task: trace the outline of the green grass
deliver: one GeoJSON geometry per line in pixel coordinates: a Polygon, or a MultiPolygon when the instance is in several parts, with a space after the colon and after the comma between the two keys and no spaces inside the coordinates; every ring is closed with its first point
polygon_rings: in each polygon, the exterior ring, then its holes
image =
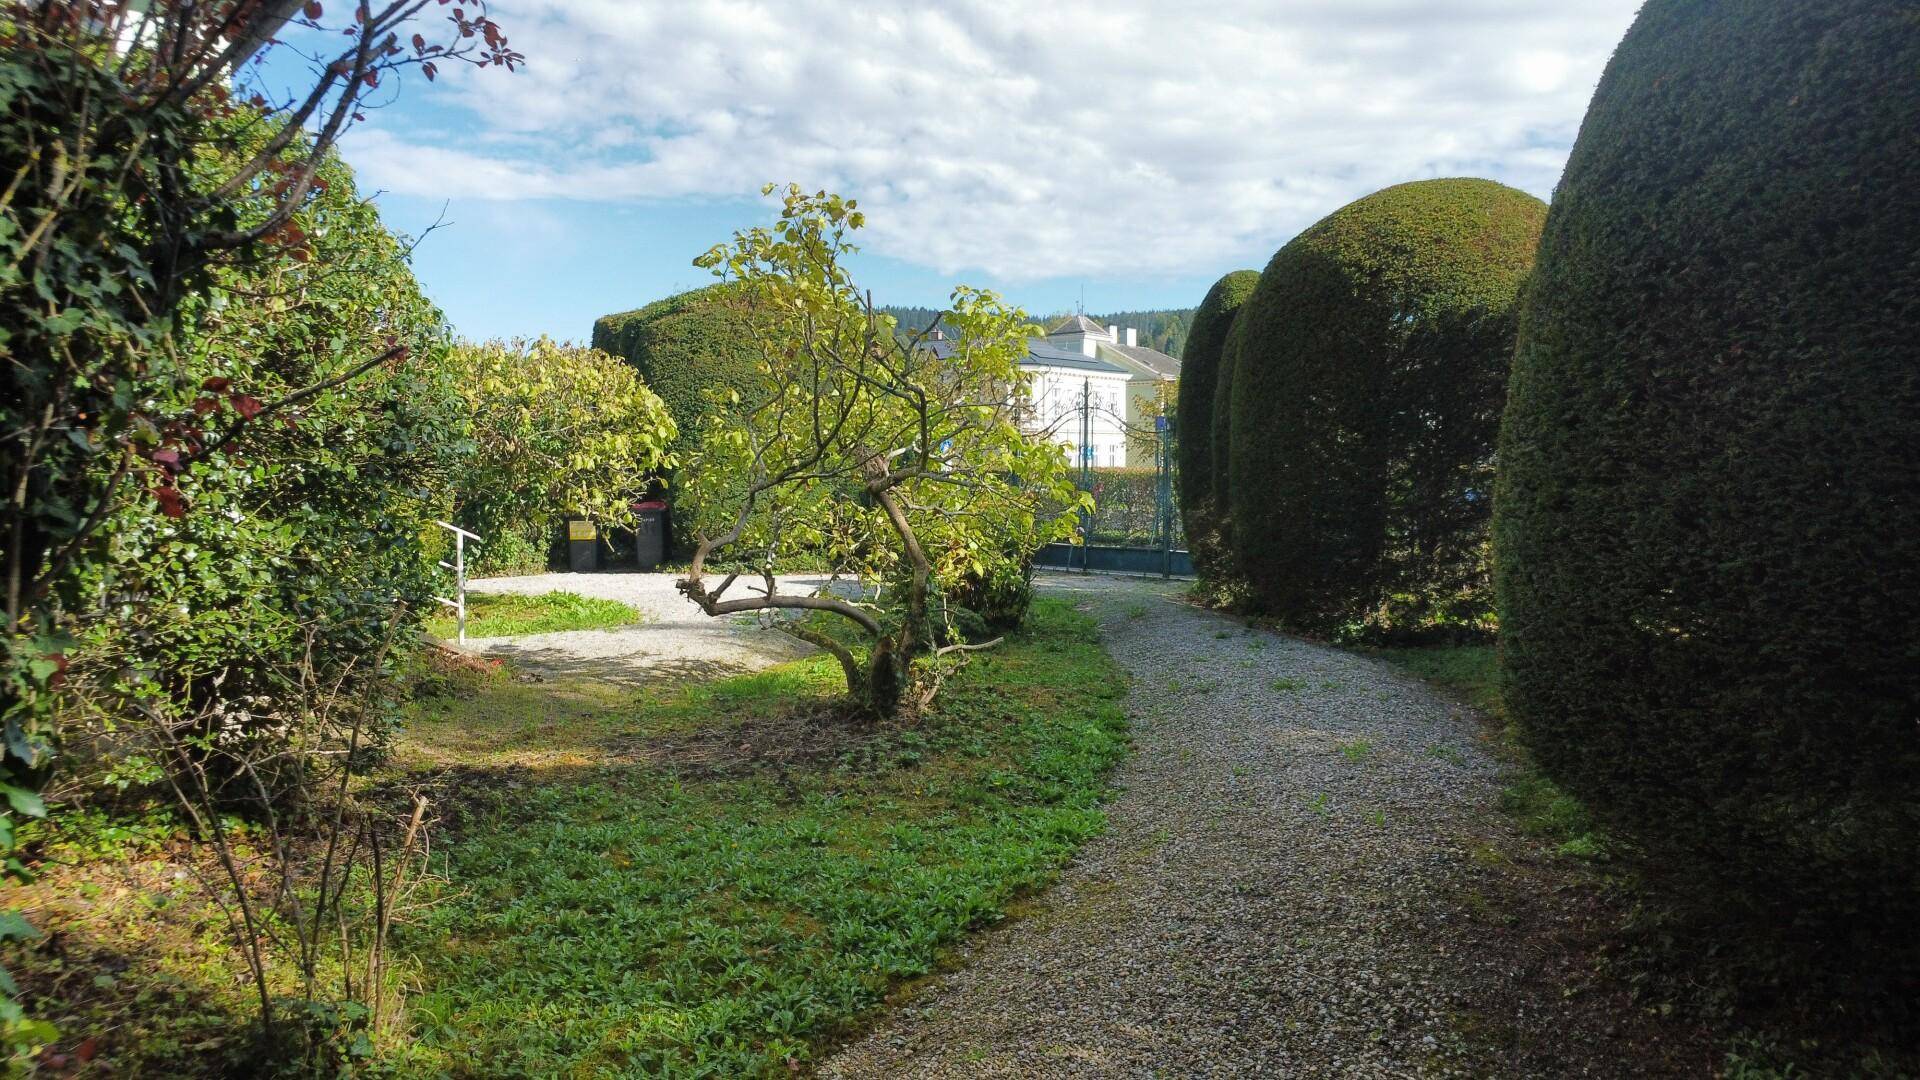
{"type": "MultiPolygon", "coordinates": [[[[1552,841],[1562,854],[1590,860],[1608,855],[1608,842],[1583,805],[1539,771],[1520,741],[1502,700],[1496,647],[1491,645],[1456,645],[1372,649],[1372,654],[1459,695],[1491,719],[1491,748],[1506,768],[1500,805],[1526,832],[1552,841]]],[[[1449,748],[1431,747],[1428,754],[1458,763],[1458,754],[1449,748]]]]}
{"type": "Polygon", "coordinates": [[[489,1075],[780,1076],[810,1060],[816,1046],[879,1004],[892,986],[935,970],[945,946],[1000,915],[1022,892],[1045,885],[1076,848],[1103,828],[1104,775],[1124,752],[1123,675],[1098,646],[1092,622],[1058,601],[1040,600],[1027,628],[953,677],[932,714],[905,730],[814,732],[822,759],[786,769],[704,758],[694,767],[646,757],[646,748],[709,737],[716,748],[751,742],[799,702],[819,704],[834,691],[832,662],[819,659],[625,702],[588,694],[557,711],[519,685],[492,683],[452,706],[437,702],[415,719],[416,754],[444,763],[519,764],[531,771],[475,793],[447,850],[446,896],[406,937],[421,989],[412,999],[415,1036],[402,1067],[424,1074],[462,1071],[484,1061],[489,1075]],[[629,760],[596,764],[586,752],[542,753],[540,746],[613,746],[629,760]],[[510,734],[523,748],[503,759],[491,734],[510,734]]]}
{"type": "MultiPolygon", "coordinates": [[[[628,605],[612,600],[588,597],[569,592],[554,592],[535,596],[469,593],[467,633],[469,637],[501,637],[566,631],[607,629],[640,622],[643,614],[628,605]]],[[[452,640],[458,627],[448,608],[449,613],[426,620],[426,630],[438,637],[452,640]]]]}
{"type": "MultiPolygon", "coordinates": [[[[913,979],[931,972],[967,931],[999,920],[1105,826],[1106,773],[1125,754],[1124,674],[1099,646],[1094,623],[1061,601],[1040,599],[1026,627],[952,676],[930,714],[895,726],[851,727],[830,707],[843,686],[834,662],[820,657],[716,681],[639,690],[569,676],[531,684],[485,667],[454,668],[430,681],[440,692],[408,705],[404,736],[370,784],[429,779],[440,824],[434,836],[437,872],[395,928],[393,946],[407,991],[408,1033],[375,1063],[374,1076],[787,1076],[913,979]]],[[[49,859],[45,875],[17,897],[53,936],[0,950],[39,1015],[58,1022],[66,1050],[94,1034],[96,1058],[76,1075],[238,1076],[246,1055],[250,992],[224,921],[195,878],[220,873],[170,813],[70,812],[35,846],[49,859]]],[[[292,992],[294,971],[278,958],[270,977],[275,994],[292,992]]],[[[244,856],[253,832],[231,821],[244,856]]]]}

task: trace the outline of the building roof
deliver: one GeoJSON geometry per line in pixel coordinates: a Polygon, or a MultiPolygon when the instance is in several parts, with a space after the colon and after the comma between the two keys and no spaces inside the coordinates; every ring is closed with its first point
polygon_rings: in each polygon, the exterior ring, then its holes
{"type": "Polygon", "coordinates": [[[1071,369],[1097,373],[1125,375],[1131,374],[1126,368],[1102,359],[1087,356],[1077,350],[1069,350],[1050,345],[1041,340],[1032,340],[1029,344],[1029,355],[1021,366],[1032,367],[1040,366],[1071,369]]]}
{"type": "Polygon", "coordinates": [[[1080,333],[1089,333],[1108,336],[1108,329],[1081,314],[1075,314],[1062,320],[1047,331],[1047,336],[1051,336],[1080,333]]]}
{"type": "Polygon", "coordinates": [[[1097,346],[1100,351],[1111,350],[1144,369],[1155,378],[1162,380],[1178,380],[1181,372],[1181,361],[1173,356],[1144,346],[1110,345],[1104,343],[1097,346]]]}
{"type": "MultiPolygon", "coordinates": [[[[1029,355],[1022,362],[1022,367],[1043,367],[1062,368],[1109,375],[1131,375],[1127,369],[1111,362],[1088,356],[1077,350],[1064,349],[1047,344],[1043,339],[1029,339],[1029,355]]],[[[933,339],[923,342],[921,347],[944,359],[954,353],[952,342],[933,339]]]]}

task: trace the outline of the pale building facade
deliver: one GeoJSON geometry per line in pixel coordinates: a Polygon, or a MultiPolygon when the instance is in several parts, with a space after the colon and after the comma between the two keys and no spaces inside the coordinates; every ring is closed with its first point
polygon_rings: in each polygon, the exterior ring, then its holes
{"type": "Polygon", "coordinates": [[[1028,389],[1031,408],[1026,417],[1027,430],[1062,445],[1072,463],[1104,467],[1127,464],[1127,441],[1124,420],[1130,375],[1125,369],[1106,361],[1051,346],[1045,339],[1034,339],[1023,367],[1032,377],[1028,389]],[[1083,416],[1082,400],[1088,403],[1083,416]]]}
{"type": "MultiPolygon", "coordinates": [[[[1138,344],[1137,330],[1101,325],[1083,315],[1072,315],[1056,323],[1036,344],[1031,362],[1038,359],[1043,345],[1048,350],[1076,354],[1122,372],[1125,386],[1120,405],[1113,407],[1111,421],[1121,446],[1118,464],[1149,466],[1154,464],[1151,440],[1143,437],[1152,431],[1163,401],[1170,403],[1180,375],[1180,360],[1169,355],[1138,344]],[[1125,436],[1129,429],[1138,434],[1130,441],[1125,436]]],[[[1107,465],[1105,457],[1096,452],[1097,464],[1107,465]]]]}

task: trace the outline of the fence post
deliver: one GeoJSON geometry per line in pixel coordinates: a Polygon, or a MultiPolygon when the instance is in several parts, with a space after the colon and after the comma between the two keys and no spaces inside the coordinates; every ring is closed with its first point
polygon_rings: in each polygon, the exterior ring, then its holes
{"type": "Polygon", "coordinates": [[[1172,503],[1171,480],[1173,424],[1163,413],[1155,418],[1157,440],[1156,451],[1157,476],[1156,481],[1156,530],[1161,550],[1163,578],[1171,578],[1171,549],[1172,503]]]}
{"type": "MultiPolygon", "coordinates": [[[[1090,379],[1083,379],[1083,386],[1080,398],[1080,449],[1081,491],[1090,492],[1093,486],[1092,471],[1093,456],[1090,379]]],[[[1092,516],[1091,512],[1083,510],[1081,514],[1082,562],[1082,573],[1090,573],[1090,552],[1092,516]]]]}

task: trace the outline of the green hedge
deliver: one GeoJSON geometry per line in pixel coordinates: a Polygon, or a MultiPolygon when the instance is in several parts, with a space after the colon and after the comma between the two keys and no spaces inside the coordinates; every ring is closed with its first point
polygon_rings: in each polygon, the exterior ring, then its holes
{"type": "Polygon", "coordinates": [[[1220,360],[1216,368],[1209,447],[1210,465],[1205,479],[1220,538],[1217,545],[1220,562],[1229,578],[1237,578],[1241,572],[1233,562],[1233,547],[1230,515],[1232,505],[1231,478],[1231,417],[1235,368],[1234,361],[1247,322],[1236,315],[1225,339],[1220,360]]]}
{"type": "Polygon", "coordinates": [[[746,395],[756,384],[760,353],[749,316],[735,288],[721,284],[670,296],[633,311],[605,316],[594,322],[591,346],[625,359],[637,369],[649,388],[663,400],[681,432],[675,448],[691,446],[712,406],[707,396],[708,390],[732,388],[746,395]]]}
{"type": "Polygon", "coordinates": [[[1920,28],[1910,4],[1848,0],[1700,3],[1651,0],[1603,76],[1553,206],[1521,332],[1504,432],[1496,530],[1499,595],[1510,703],[1546,769],[1723,905],[1744,900],[1782,920],[1843,918],[1862,939],[1910,943],[1920,894],[1920,380],[1920,28]]]}
{"type": "Polygon", "coordinates": [[[1483,620],[1492,607],[1485,560],[1491,461],[1511,344],[1511,309],[1533,257],[1547,207],[1532,196],[1485,179],[1444,179],[1401,184],[1358,200],[1311,227],[1276,253],[1235,322],[1229,426],[1229,505],[1234,557],[1255,607],[1309,633],[1350,634],[1359,630],[1483,620]]]}
{"type": "MultiPolygon", "coordinates": [[[[749,396],[759,383],[760,350],[744,300],[734,286],[719,284],[671,296],[632,311],[604,316],[594,323],[591,346],[620,357],[634,365],[649,388],[663,400],[680,434],[671,449],[679,457],[696,444],[713,405],[708,391],[732,389],[749,396]]],[[[691,523],[698,514],[676,482],[671,492],[676,523],[691,523]]],[[[691,550],[685,528],[674,528],[672,540],[676,554],[691,550]]]]}
{"type": "MultiPolygon", "coordinates": [[[[1151,467],[1104,467],[1091,469],[1091,492],[1096,503],[1088,528],[1088,543],[1129,546],[1151,546],[1156,544],[1156,517],[1158,509],[1159,470],[1151,467]]],[[[1179,547],[1183,539],[1176,534],[1174,545],[1179,547]]]]}
{"type": "Polygon", "coordinates": [[[1227,274],[1211,287],[1195,314],[1185,344],[1176,417],[1177,459],[1181,484],[1180,511],[1189,548],[1197,568],[1209,578],[1222,576],[1224,544],[1221,523],[1212,500],[1213,435],[1215,428],[1215,398],[1222,353],[1236,314],[1259,279],[1258,271],[1242,270],[1227,274]]]}

